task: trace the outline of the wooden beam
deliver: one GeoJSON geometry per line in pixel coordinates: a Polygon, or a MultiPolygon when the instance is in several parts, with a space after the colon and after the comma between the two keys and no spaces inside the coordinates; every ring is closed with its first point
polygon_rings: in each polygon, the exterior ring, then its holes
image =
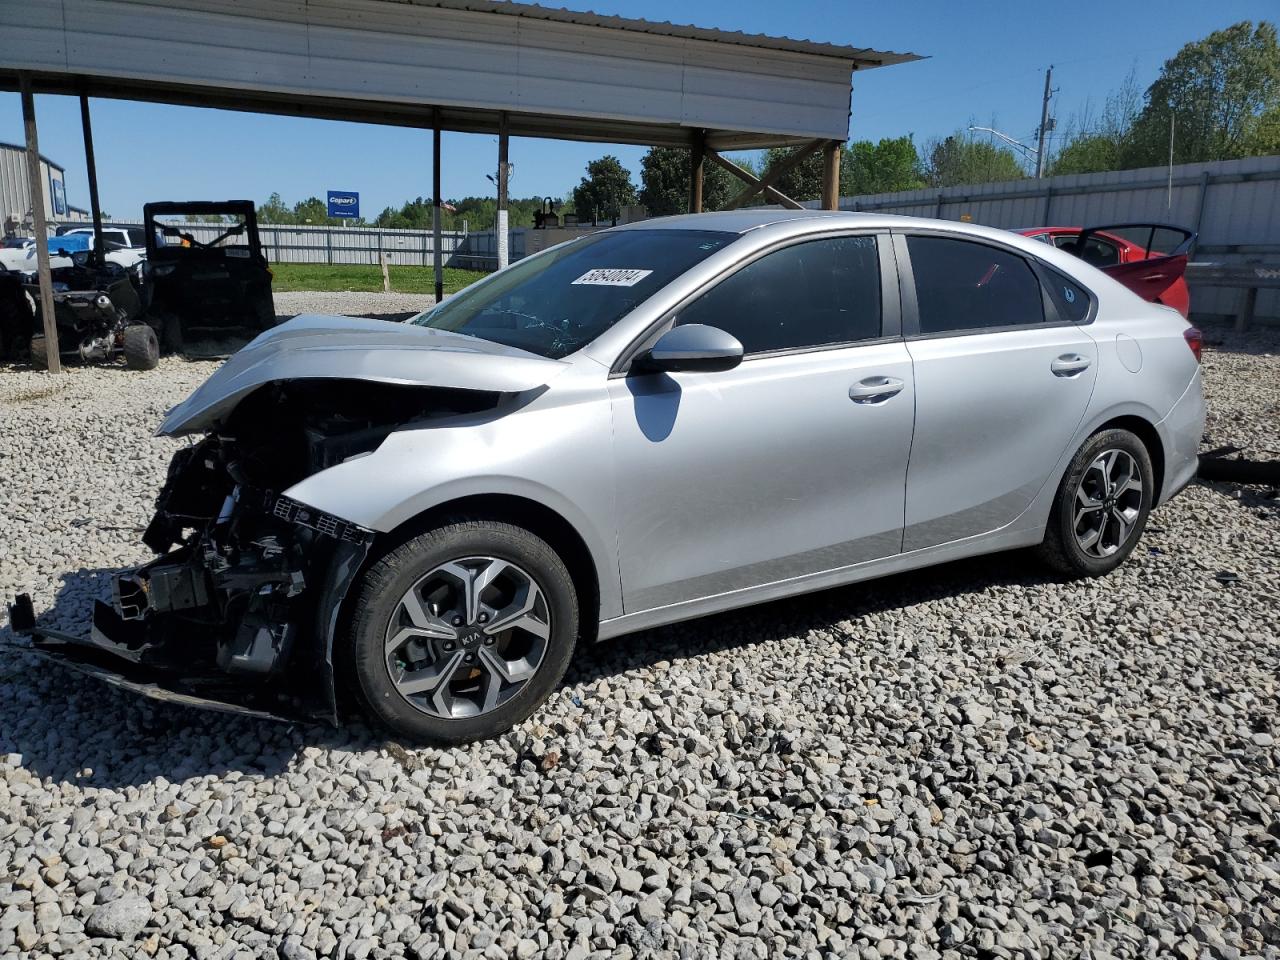
{"type": "Polygon", "coordinates": [[[705,131],[699,130],[690,149],[690,186],[689,213],[703,213],[704,162],[706,150],[705,143],[705,131]]]}
{"type": "Polygon", "coordinates": [[[824,147],[824,161],[822,206],[824,210],[839,210],[840,180],[841,141],[831,140],[824,147]]]}
{"type": "Polygon", "coordinates": [[[802,209],[801,205],[771,186],[766,184],[750,172],[722,156],[710,148],[706,148],[706,156],[739,179],[751,186],[746,195],[740,194],[722,208],[731,209],[756,192],[763,192],[767,198],[790,209],[802,209]]]}
{"type": "Polygon", "coordinates": [[[20,92],[25,131],[29,188],[32,210],[32,219],[37,251],[38,276],[48,372],[61,373],[61,368],[50,267],[48,241],[48,226],[45,214],[45,193],[41,174],[34,101],[29,75],[24,73],[20,75],[20,92]]]}
{"type": "Polygon", "coordinates": [[[714,161],[744,181],[749,185],[723,207],[727,210],[736,209],[756,194],[763,191],[766,196],[791,209],[803,209],[802,205],[775,189],[772,185],[786,173],[798,165],[825,142],[814,141],[800,147],[781,163],[766,172],[762,178],[757,178],[748,171],[729,161],[709,149],[708,153],[714,161]]]}

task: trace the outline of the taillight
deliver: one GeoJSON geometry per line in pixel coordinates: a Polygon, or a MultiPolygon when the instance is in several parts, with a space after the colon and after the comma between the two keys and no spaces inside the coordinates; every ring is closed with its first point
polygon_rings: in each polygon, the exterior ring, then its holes
{"type": "Polygon", "coordinates": [[[1184,330],[1184,337],[1197,362],[1201,362],[1203,339],[1202,332],[1194,326],[1190,326],[1184,330]]]}

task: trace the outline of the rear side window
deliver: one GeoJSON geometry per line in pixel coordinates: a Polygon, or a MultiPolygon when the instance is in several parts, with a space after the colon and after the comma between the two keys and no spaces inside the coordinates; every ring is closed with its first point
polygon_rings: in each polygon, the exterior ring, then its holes
{"type": "Polygon", "coordinates": [[[823,346],[876,338],[881,335],[880,267],[875,236],[829,238],[798,243],[768,254],[744,266],[679,312],[677,324],[701,323],[721,328],[741,341],[746,355],[823,346]]]}
{"type": "Polygon", "coordinates": [[[1078,323],[1085,321],[1089,313],[1091,302],[1090,294],[1074,280],[1052,268],[1045,267],[1049,283],[1049,291],[1063,319],[1078,323]]]}
{"type": "Polygon", "coordinates": [[[1039,280],[1024,258],[995,247],[964,240],[927,236],[909,236],[907,240],[916,291],[920,333],[929,334],[1044,323],[1044,304],[1039,280]]]}
{"type": "Polygon", "coordinates": [[[1082,249],[1079,234],[1055,235],[1054,242],[1057,247],[1079,257],[1089,264],[1099,268],[1117,265],[1120,261],[1119,251],[1116,246],[1094,235],[1087,238],[1082,249]]]}

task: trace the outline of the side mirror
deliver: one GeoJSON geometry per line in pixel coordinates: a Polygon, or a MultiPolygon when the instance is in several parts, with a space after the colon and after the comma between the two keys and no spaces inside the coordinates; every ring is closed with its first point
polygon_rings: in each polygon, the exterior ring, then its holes
{"type": "Polygon", "coordinates": [[[658,372],[713,372],[729,370],[740,364],[744,351],[742,344],[730,334],[718,328],[701,324],[689,324],[674,327],[661,336],[651,348],[636,359],[632,369],[639,373],[658,372]]]}

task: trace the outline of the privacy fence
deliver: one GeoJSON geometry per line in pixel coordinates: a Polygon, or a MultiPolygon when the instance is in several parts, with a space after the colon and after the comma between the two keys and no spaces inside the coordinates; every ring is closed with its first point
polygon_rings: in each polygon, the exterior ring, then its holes
{"type": "MultiPolygon", "coordinates": [[[[1233,264],[1252,261],[1280,264],[1280,156],[1205,163],[1034,179],[841,198],[841,209],[961,220],[1009,229],[1039,226],[1075,226],[1142,221],[1171,223],[1196,230],[1200,236],[1192,260],[1233,264]]],[[[1192,312],[1199,316],[1233,316],[1239,308],[1239,291],[1192,285],[1192,312]]],[[[1257,317],[1280,320],[1280,291],[1260,291],[1257,303],[1257,317]]]]}

